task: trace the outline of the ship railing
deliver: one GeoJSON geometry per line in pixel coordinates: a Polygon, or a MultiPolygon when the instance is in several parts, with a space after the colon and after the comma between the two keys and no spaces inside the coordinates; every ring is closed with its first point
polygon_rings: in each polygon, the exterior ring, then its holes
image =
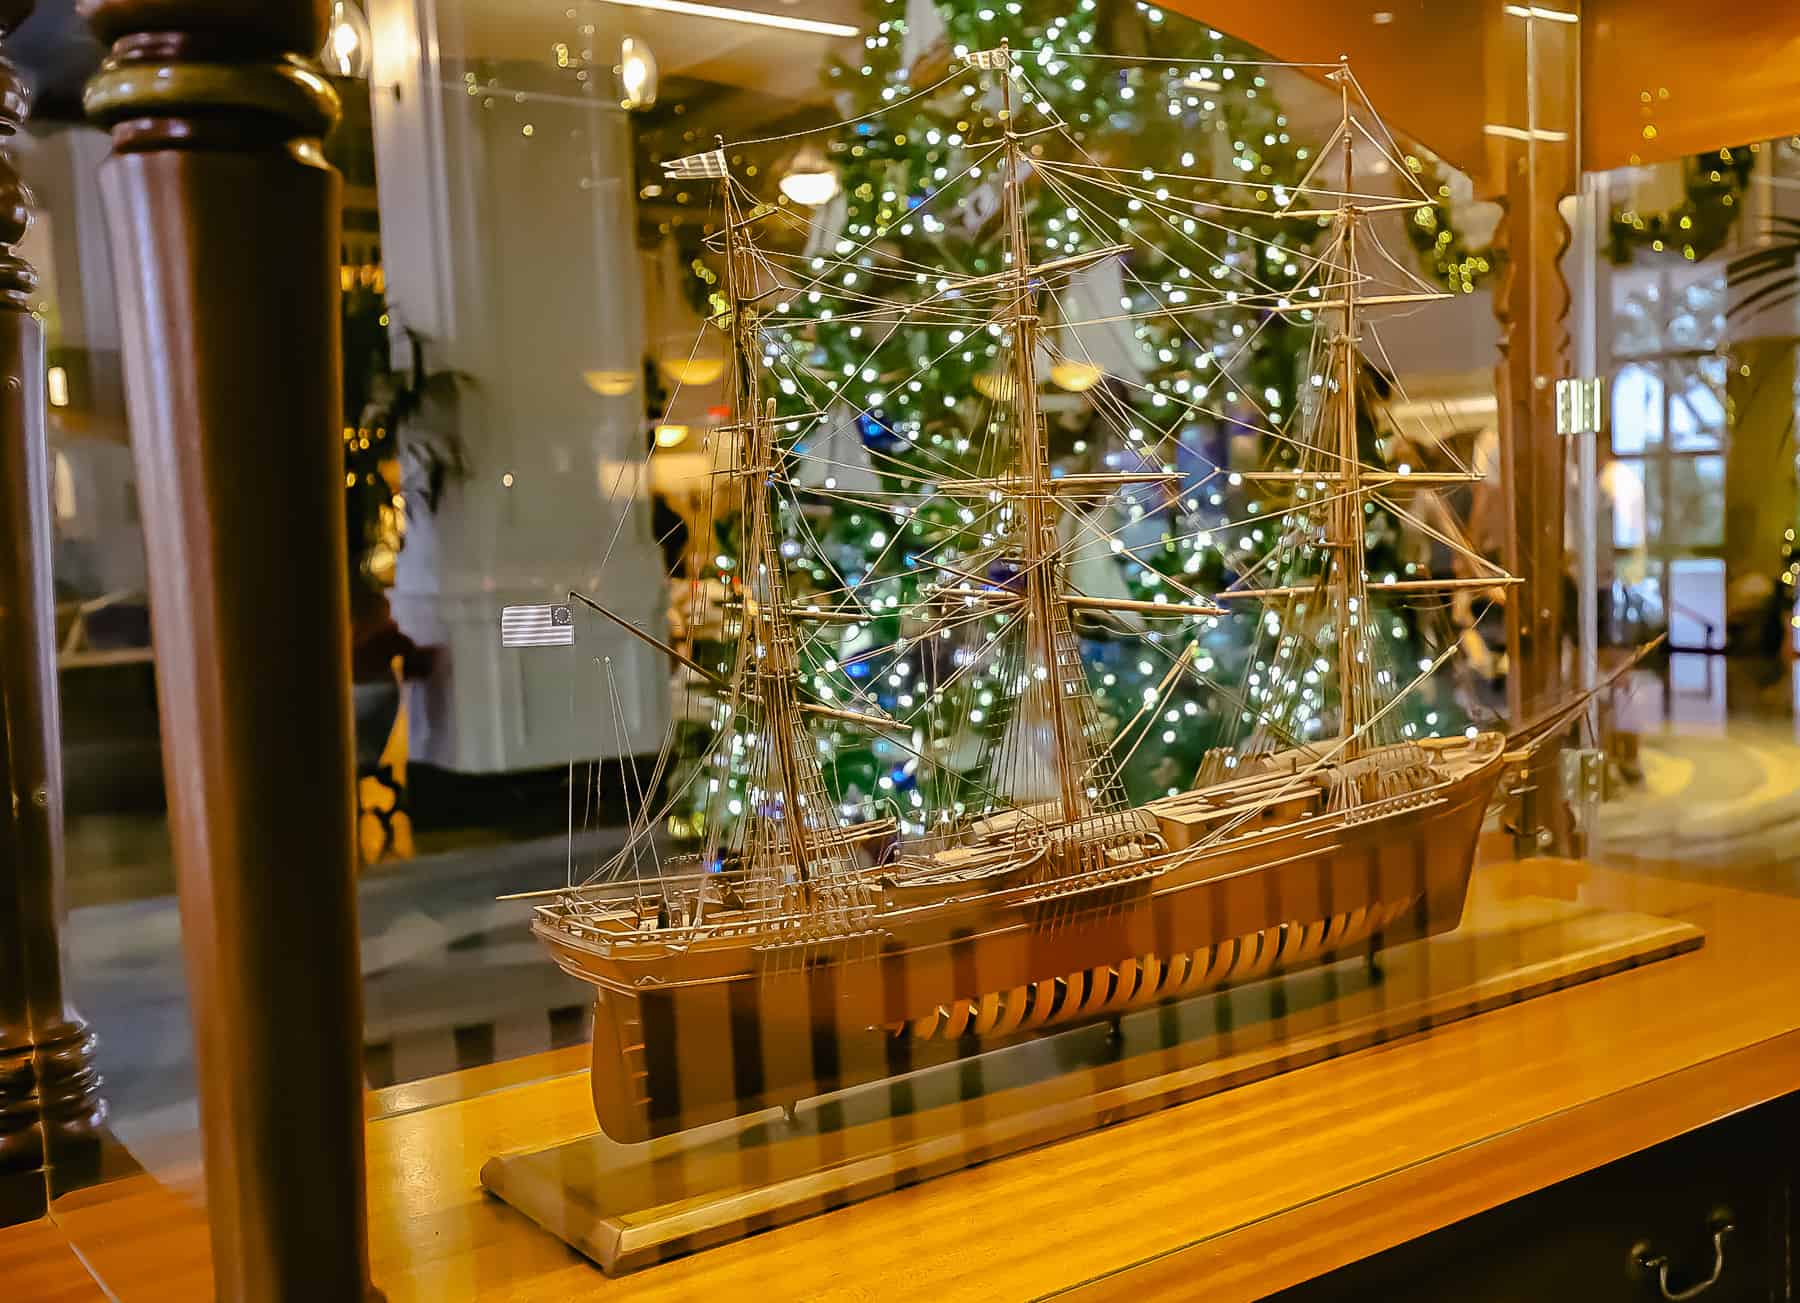
{"type": "Polygon", "coordinates": [[[1077,915],[1087,920],[1097,913],[1112,912],[1123,907],[1126,898],[1112,893],[1106,899],[1087,904],[1080,901],[1080,897],[1108,889],[1119,889],[1150,881],[1165,872],[1168,865],[1155,861],[1134,861],[1109,865],[1041,883],[1038,888],[1014,901],[1014,905],[1038,907],[1046,905],[1075,903],[1083,906],[1061,921],[1072,921],[1077,915]]]}
{"type": "MultiPolygon", "coordinates": [[[[634,909],[613,911],[603,915],[575,913],[553,905],[539,905],[534,911],[560,930],[575,936],[615,942],[626,941],[684,947],[698,943],[758,937],[771,941],[861,932],[879,909],[878,893],[872,883],[865,892],[840,887],[824,889],[812,908],[785,908],[775,912],[755,912],[765,901],[755,902],[734,917],[715,919],[701,914],[697,922],[685,908],[662,923],[656,913],[634,909]],[[628,930],[619,933],[601,926],[607,919],[624,925],[628,930]]],[[[780,895],[795,894],[785,890],[780,895]]]]}
{"type": "MultiPolygon", "coordinates": [[[[809,934],[805,926],[808,916],[801,914],[784,914],[769,918],[748,918],[717,922],[671,924],[664,927],[645,926],[643,920],[637,920],[628,932],[613,932],[581,918],[558,915],[552,919],[557,929],[577,938],[615,943],[653,943],[683,950],[699,943],[754,938],[769,942],[804,939],[809,934]]],[[[821,936],[828,935],[834,930],[814,928],[811,932],[821,936]]]]}
{"type": "Polygon", "coordinates": [[[1076,842],[1086,845],[1112,845],[1155,836],[1158,830],[1155,817],[1140,806],[1120,810],[1104,811],[1027,830],[1021,829],[1014,833],[1015,843],[1030,846],[1076,842]]]}

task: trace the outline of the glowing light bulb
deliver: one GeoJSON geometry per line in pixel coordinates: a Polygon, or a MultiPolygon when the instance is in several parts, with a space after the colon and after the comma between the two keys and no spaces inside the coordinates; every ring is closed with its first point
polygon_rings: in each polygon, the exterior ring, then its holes
{"type": "Polygon", "coordinates": [[[333,0],[326,42],[320,54],[320,60],[327,72],[340,77],[362,78],[367,75],[371,42],[368,21],[355,0],[333,0]]]}
{"type": "Polygon", "coordinates": [[[622,106],[628,109],[648,108],[656,103],[659,77],[657,60],[646,42],[631,37],[621,39],[619,73],[622,106]]]}
{"type": "Polygon", "coordinates": [[[819,207],[830,202],[839,192],[838,173],[820,158],[810,158],[803,154],[795,160],[794,167],[779,180],[779,188],[786,197],[795,203],[808,207],[819,207]]]}

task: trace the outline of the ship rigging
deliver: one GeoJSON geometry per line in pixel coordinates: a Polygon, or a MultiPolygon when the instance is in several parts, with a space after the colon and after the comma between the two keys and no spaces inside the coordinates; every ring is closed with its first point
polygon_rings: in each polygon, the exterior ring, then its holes
{"type": "MultiPolygon", "coordinates": [[[[1110,318],[1071,310],[1056,288],[1133,250],[1109,239],[1034,262],[1023,197],[1032,176],[1080,214],[1085,186],[1189,216],[1162,188],[1147,192],[1094,160],[1059,120],[1022,131],[1015,96],[1030,80],[1005,46],[968,55],[964,72],[991,74],[999,138],[968,146],[969,170],[997,165],[1003,267],[964,276],[882,255],[872,237],[834,261],[870,288],[847,293],[860,329],[987,332],[1010,348],[981,474],[937,458],[888,454],[856,485],[803,477],[807,441],[828,447],[847,400],[803,371],[789,346],[825,272],[785,269],[757,243],[757,225],[776,216],[732,178],[727,146],[669,164],[670,176],[719,182],[724,293],[710,327],[727,333],[731,404],[713,475],[738,527],[735,659],[723,675],[650,638],[718,692],[719,758],[745,775],[746,817],[710,820],[698,856],[665,857],[653,842],[661,811],[642,793],[625,849],[535,906],[534,931],[560,965],[596,988],[594,1095],[602,1126],[618,1139],[640,1139],[889,1073],[892,1040],[941,1045],[1019,1035],[1447,929],[1459,920],[1479,825],[1498,780],[1506,740],[1494,732],[1412,740],[1397,727],[1396,706],[1455,654],[1455,642],[1401,675],[1382,663],[1371,600],[1495,591],[1516,581],[1471,548],[1445,516],[1429,524],[1400,500],[1480,478],[1465,468],[1425,473],[1363,465],[1357,391],[1367,313],[1446,297],[1416,281],[1376,293],[1360,261],[1367,216],[1427,201],[1356,194],[1356,142],[1387,151],[1360,116],[1353,77],[1340,68],[1341,122],[1308,171],[1266,215],[1329,229],[1300,284],[1277,294],[1249,275],[1213,302],[1315,325],[1318,378],[1305,403],[1263,432],[1298,454],[1278,469],[1232,473],[1283,495],[1274,548],[1212,594],[1171,575],[1172,601],[1078,591],[1070,577],[1092,534],[1123,550],[1085,508],[1131,491],[1179,492],[1183,479],[1141,436],[1108,470],[1053,475],[1039,392],[1039,359],[1082,352],[1077,327],[1110,318]],[[892,712],[845,673],[807,699],[808,625],[832,633],[874,617],[853,580],[795,597],[783,548],[779,502],[809,493],[842,498],[894,516],[896,542],[923,501],[957,502],[972,537],[916,557],[923,579],[902,636],[914,648],[954,643],[951,667],[892,712]],[[1257,603],[1267,679],[1221,695],[1237,733],[1183,789],[1134,805],[1120,776],[1145,716],[1180,677],[1204,678],[1195,641],[1169,653],[1161,631],[1219,621],[1235,603],[1257,603]],[[819,721],[875,730],[919,766],[948,771],[941,808],[920,815],[855,808],[828,789],[813,733],[819,721]],[[1169,663],[1133,718],[1115,733],[1095,705],[1077,635],[1077,617],[1136,621],[1169,663]],[[1364,509],[1374,501],[1421,526],[1459,559],[1455,576],[1370,579],[1364,509]],[[929,725],[932,707],[979,668],[1001,687],[971,765],[951,765],[929,725]],[[683,1067],[681,1045],[730,1045],[731,1073],[683,1067]],[[1325,680],[1337,684],[1336,736],[1317,736],[1325,680]],[[807,409],[783,417],[765,376],[807,409]],[[1328,162],[1342,165],[1341,191],[1320,183],[1328,162]],[[910,301],[880,295],[882,282],[915,289],[910,301]]],[[[1152,297],[1144,313],[1175,327],[1209,305],[1186,291],[1152,297]]],[[[638,633],[589,596],[574,597],[638,633]]],[[[1104,384],[1095,405],[1120,404],[1104,384]]]]}

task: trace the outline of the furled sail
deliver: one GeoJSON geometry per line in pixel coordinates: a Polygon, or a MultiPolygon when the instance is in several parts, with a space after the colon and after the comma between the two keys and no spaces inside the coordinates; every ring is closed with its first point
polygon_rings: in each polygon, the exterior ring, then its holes
{"type": "MultiPolygon", "coordinates": [[[[1103,502],[1099,507],[1086,511],[1064,510],[1058,528],[1059,547],[1065,559],[1067,580],[1074,591],[1087,597],[1129,601],[1134,596],[1125,581],[1120,555],[1112,547],[1115,509],[1103,502]]],[[[1145,628],[1140,614],[1127,609],[1121,609],[1112,616],[1114,624],[1140,632],[1145,628]]]]}
{"type": "Polygon", "coordinates": [[[1054,323],[1045,335],[1050,378],[1062,388],[1081,392],[1108,376],[1134,386],[1144,383],[1146,372],[1144,347],[1135,335],[1136,320],[1121,307],[1130,302],[1125,291],[1123,260],[1113,257],[1073,272],[1062,287],[1052,289],[1054,323]]]}
{"type": "Polygon", "coordinates": [[[791,438],[788,475],[790,482],[807,488],[851,495],[865,495],[880,492],[881,483],[861,434],[859,413],[841,399],[831,405],[823,415],[790,437],[777,427],[783,438],[791,438]]]}

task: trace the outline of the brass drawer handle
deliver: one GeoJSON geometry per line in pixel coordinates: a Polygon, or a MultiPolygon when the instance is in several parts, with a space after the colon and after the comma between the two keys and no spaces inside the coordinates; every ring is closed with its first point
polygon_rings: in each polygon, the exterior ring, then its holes
{"type": "Polygon", "coordinates": [[[1633,1253],[1633,1265],[1646,1274],[1655,1273],[1661,1297],[1669,1303],[1685,1303],[1706,1293],[1720,1280],[1724,1266],[1724,1243],[1727,1236],[1734,1228],[1729,1220],[1715,1220],[1713,1224],[1714,1263],[1708,1277],[1684,1290],[1672,1291],[1669,1283],[1670,1263],[1667,1255],[1652,1256],[1647,1245],[1638,1247],[1633,1253]]]}

